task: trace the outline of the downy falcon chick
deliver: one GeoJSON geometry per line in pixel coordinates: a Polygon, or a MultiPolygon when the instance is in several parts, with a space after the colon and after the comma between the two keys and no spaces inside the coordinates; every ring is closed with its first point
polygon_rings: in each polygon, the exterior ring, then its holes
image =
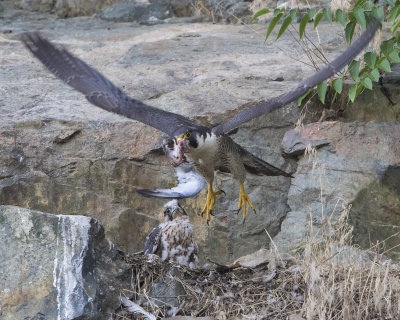
{"type": "Polygon", "coordinates": [[[166,261],[190,267],[191,268],[195,268],[198,262],[197,247],[193,239],[193,226],[189,221],[188,215],[183,208],[179,205],[178,201],[174,199],[165,204],[164,209],[164,214],[165,222],[154,228],[146,238],[143,254],[155,254],[159,256],[162,261],[166,261]]]}

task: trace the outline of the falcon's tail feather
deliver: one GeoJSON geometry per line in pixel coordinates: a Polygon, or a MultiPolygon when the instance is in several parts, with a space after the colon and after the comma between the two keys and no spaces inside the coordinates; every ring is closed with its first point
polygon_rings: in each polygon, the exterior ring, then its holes
{"type": "Polygon", "coordinates": [[[257,175],[278,176],[293,177],[292,175],[276,167],[257,157],[244,149],[242,155],[242,160],[246,171],[252,174],[257,175]]]}

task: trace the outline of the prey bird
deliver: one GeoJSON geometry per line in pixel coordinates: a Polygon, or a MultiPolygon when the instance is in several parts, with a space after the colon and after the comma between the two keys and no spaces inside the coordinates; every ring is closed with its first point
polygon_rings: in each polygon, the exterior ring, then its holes
{"type": "Polygon", "coordinates": [[[163,144],[163,148],[166,155],[170,160],[175,168],[176,184],[173,188],[167,189],[141,189],[135,190],[140,194],[146,197],[166,198],[173,199],[180,199],[194,196],[200,192],[204,187],[204,180],[201,175],[197,173],[193,165],[189,162],[184,160],[176,162],[177,157],[182,156],[179,149],[175,143],[173,148],[168,147],[168,141],[164,140],[163,144]]]}
{"type": "Polygon", "coordinates": [[[206,215],[208,224],[215,202],[215,197],[223,191],[213,191],[214,171],[218,170],[229,173],[238,181],[240,186],[238,210],[242,209],[244,221],[246,217],[246,211],[247,203],[254,211],[254,207],[244,187],[246,172],[253,174],[260,175],[292,177],[291,175],[253,155],[232,140],[227,134],[248,121],[277,109],[303,96],[309,89],[336,74],[358,55],[373,37],[381,22],[375,19],[363,34],[339,56],[308,78],[301,82],[288,92],[243,110],[227,121],[211,128],[198,125],[187,117],[147,105],[142,102],[127,95],[96,70],[70,53],[64,48],[55,46],[37,32],[23,34],[21,39],[27,48],[38,59],[55,75],[64,82],[85,95],[86,99],[97,106],[151,126],[165,133],[176,142],[176,155],[173,160],[176,167],[186,160],[190,161],[207,182],[208,188],[206,202],[202,210],[206,215]]]}

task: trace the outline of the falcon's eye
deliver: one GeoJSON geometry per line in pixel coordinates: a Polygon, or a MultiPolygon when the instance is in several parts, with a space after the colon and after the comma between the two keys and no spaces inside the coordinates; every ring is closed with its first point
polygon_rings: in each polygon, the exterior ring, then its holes
{"type": "Polygon", "coordinates": [[[184,134],[184,137],[187,139],[191,137],[191,132],[188,132],[184,134]]]}

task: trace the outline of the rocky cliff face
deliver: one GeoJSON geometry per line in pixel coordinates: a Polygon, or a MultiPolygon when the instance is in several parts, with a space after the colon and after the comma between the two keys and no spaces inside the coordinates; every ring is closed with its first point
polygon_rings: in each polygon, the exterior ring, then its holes
{"type": "MultiPolygon", "coordinates": [[[[146,234],[161,221],[164,201],[143,198],[134,191],[138,188],[168,187],[174,183],[173,171],[161,150],[162,135],[154,129],[101,110],[91,105],[80,95],[57,80],[29,55],[17,39],[20,32],[38,30],[53,41],[66,45],[72,52],[98,69],[132,96],[152,105],[187,116],[204,125],[214,125],[227,119],[250,103],[281,94],[313,72],[295,59],[302,53],[290,37],[283,37],[279,43],[263,43],[265,26],[186,24],[168,17],[125,23],[110,18],[119,8],[99,14],[103,19],[82,17],[65,20],[43,13],[31,13],[14,9],[11,2],[0,2],[0,39],[0,204],[28,208],[0,207],[0,307],[5,319],[97,318],[118,306],[117,295],[130,285],[123,278],[127,267],[114,247],[104,238],[104,234],[126,252],[141,251],[146,234]],[[34,210],[57,214],[45,214],[34,210]]],[[[258,213],[250,213],[244,226],[241,217],[233,214],[237,206],[238,186],[229,175],[219,174],[215,183],[227,194],[218,198],[210,227],[198,215],[205,199],[205,191],[195,198],[181,201],[193,221],[202,259],[206,256],[222,264],[269,245],[271,236],[281,252],[291,254],[304,241],[311,221],[316,233],[326,217],[337,219],[344,208],[353,205],[349,216],[355,228],[355,241],[367,247],[370,241],[383,240],[397,231],[400,208],[399,173],[400,112],[398,78],[391,76],[373,91],[364,93],[351,107],[343,101],[328,110],[314,104],[308,105],[302,127],[294,128],[303,111],[293,104],[246,124],[233,134],[232,138],[253,153],[276,166],[293,173],[294,178],[248,176],[246,187],[258,213]],[[332,122],[314,122],[329,117],[341,120],[332,122]],[[311,147],[316,148],[310,154],[303,155],[311,147]]],[[[319,31],[328,59],[337,55],[343,44],[338,28],[322,24],[319,31]]],[[[182,1],[170,1],[174,16],[186,16],[194,12],[176,14],[177,6],[184,12],[186,7],[182,1]]],[[[389,246],[399,245],[398,237],[390,237],[389,246]]],[[[29,3],[41,6],[56,2],[34,1],[29,3]]],[[[232,10],[246,7],[228,2],[232,10]]],[[[392,257],[399,258],[399,251],[392,250],[392,257]]],[[[22,8],[29,1],[18,1],[22,8]]],[[[204,1],[205,9],[212,3],[204,1]]],[[[312,31],[310,37],[318,38],[312,31]]]]}
{"type": "MultiPolygon", "coordinates": [[[[154,106],[185,115],[204,125],[214,125],[227,119],[250,103],[283,93],[314,71],[296,60],[303,53],[290,37],[283,37],[279,43],[263,44],[265,25],[163,24],[148,26],[82,17],[63,20],[51,15],[2,8],[0,24],[0,117],[0,203],[64,215],[83,215],[97,219],[104,225],[106,236],[127,253],[140,250],[147,234],[161,219],[163,201],[143,198],[134,191],[138,188],[168,187],[174,183],[173,171],[161,150],[162,135],[154,129],[101,110],[91,105],[80,95],[56,79],[31,57],[17,39],[21,32],[35,30],[40,31],[51,40],[67,46],[73,53],[97,68],[130,95],[154,106]]],[[[400,157],[398,147],[400,138],[398,121],[400,113],[398,83],[388,85],[391,98],[379,87],[364,94],[354,106],[339,105],[334,115],[343,122],[311,123],[320,119],[323,109],[311,105],[303,121],[309,125],[293,131],[301,111],[294,103],[246,124],[233,134],[232,138],[253,153],[278,167],[294,173],[294,180],[281,177],[247,177],[246,188],[257,210],[257,215],[250,213],[244,226],[241,217],[233,214],[237,206],[239,185],[228,175],[219,174],[215,183],[227,194],[218,198],[210,227],[198,215],[205,199],[204,190],[197,198],[181,201],[195,226],[195,234],[203,259],[206,255],[214,260],[227,262],[268,245],[272,236],[282,251],[289,252],[304,240],[305,232],[310,221],[321,224],[326,215],[337,216],[343,206],[354,203],[354,220],[362,234],[371,227],[360,225],[361,217],[366,211],[370,217],[377,217],[382,213],[387,225],[397,226],[399,193],[396,182],[390,177],[397,177],[400,157]],[[317,147],[316,158],[325,169],[322,193],[320,179],[308,157],[302,155],[308,144],[317,147]],[[364,205],[373,199],[378,199],[378,205],[364,205]],[[281,156],[281,142],[285,136],[283,146],[286,156],[281,156]],[[359,123],[342,123],[355,120],[359,123]]],[[[322,43],[328,58],[336,56],[343,47],[343,40],[339,33],[339,27],[322,24],[319,31],[322,43]]],[[[372,221],[374,233],[379,234],[379,226],[372,221]]],[[[317,35],[311,31],[309,36],[317,40],[317,35]]]]}
{"type": "Polygon", "coordinates": [[[0,219],[1,225],[0,242],[2,246],[0,264],[0,302],[2,319],[106,319],[119,305],[119,294],[125,287],[130,278],[129,266],[125,264],[114,246],[104,238],[104,229],[93,218],[82,216],[54,215],[8,206],[0,206],[0,219]]]}

